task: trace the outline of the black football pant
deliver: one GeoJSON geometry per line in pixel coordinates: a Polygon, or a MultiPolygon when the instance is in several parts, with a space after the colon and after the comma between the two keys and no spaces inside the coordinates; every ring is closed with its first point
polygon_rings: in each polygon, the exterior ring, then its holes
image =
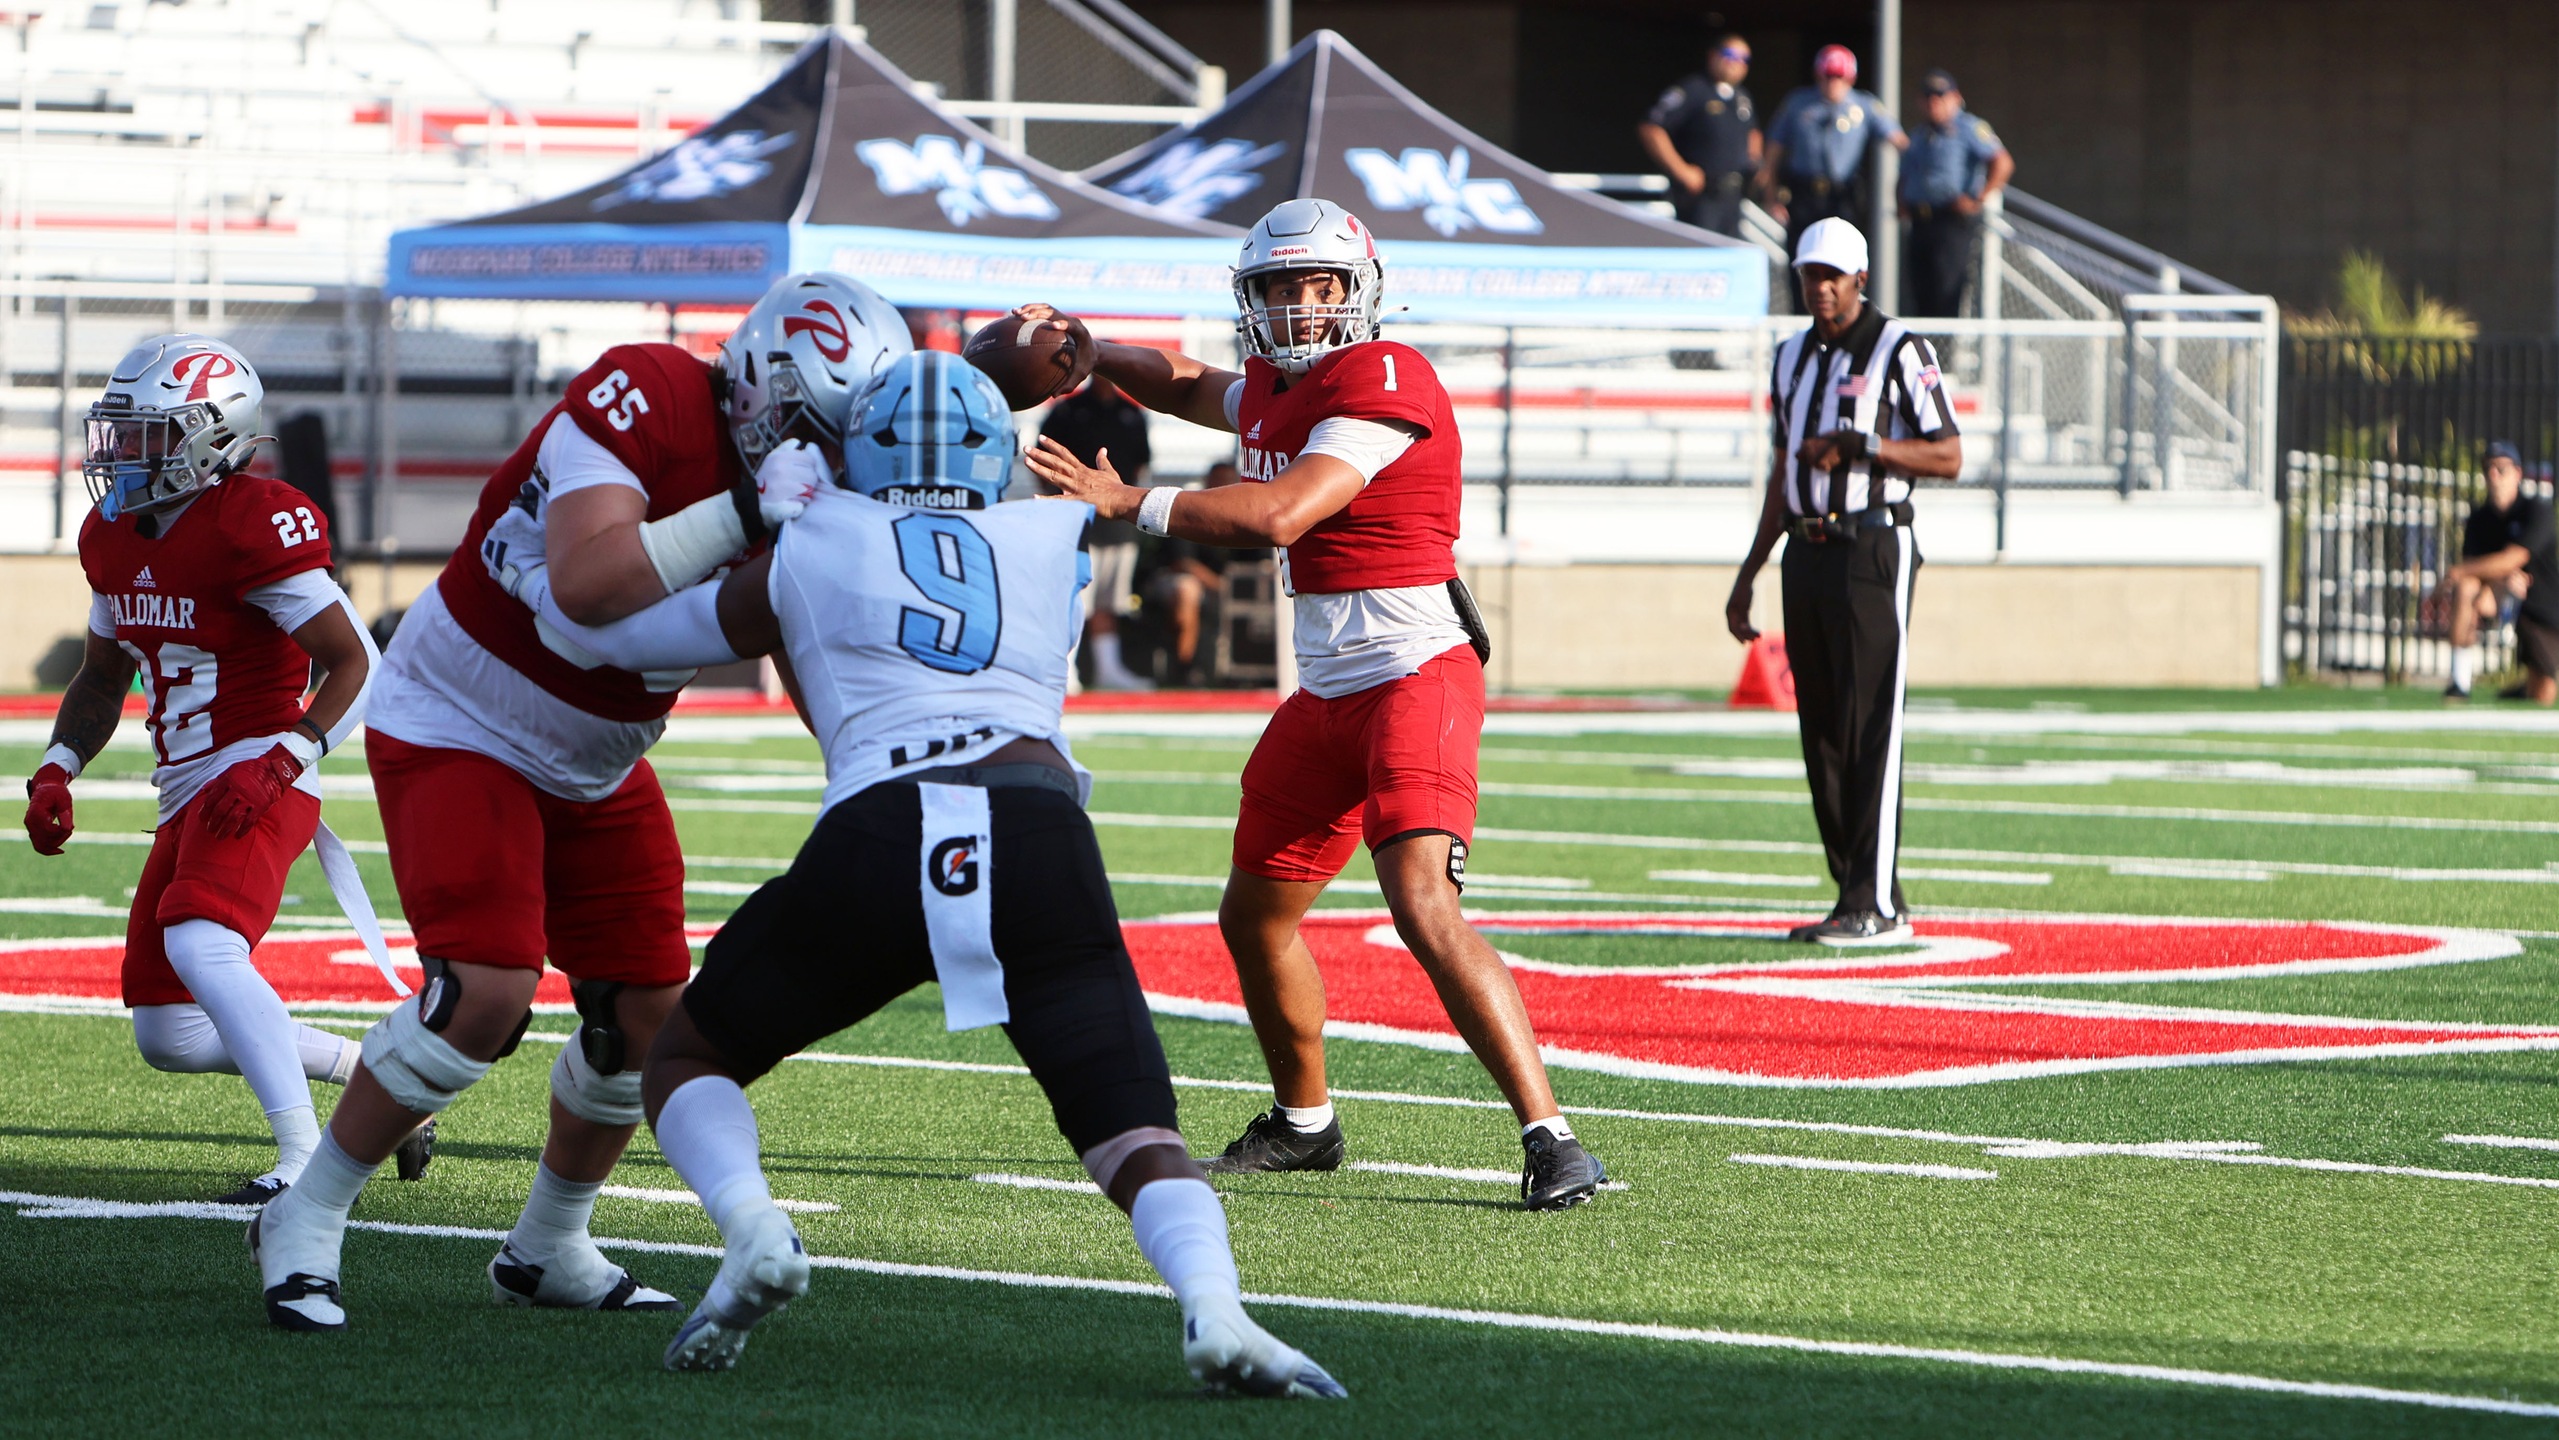
{"type": "Polygon", "coordinates": [[[1968,285],[1980,228],[1979,217],[1934,207],[1925,214],[1915,214],[1909,225],[1904,303],[1899,313],[1906,317],[1958,317],[1968,285]]]}
{"type": "Polygon", "coordinates": [[[1896,878],[1901,825],[1902,717],[1910,598],[1920,558],[1912,530],[1899,526],[1859,529],[1852,538],[1813,544],[1790,537],[1783,561],[1782,586],[1786,649],[1794,680],[1802,748],[1815,815],[1842,912],[1875,911],[1889,918],[1906,913],[1896,878]]]}

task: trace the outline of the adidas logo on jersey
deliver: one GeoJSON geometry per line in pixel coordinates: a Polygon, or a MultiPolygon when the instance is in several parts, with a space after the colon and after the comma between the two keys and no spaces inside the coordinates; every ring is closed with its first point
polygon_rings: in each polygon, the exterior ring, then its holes
{"type": "Polygon", "coordinates": [[[1258,440],[1262,430],[1262,424],[1261,420],[1256,420],[1247,430],[1245,438],[1249,440],[1258,440]]]}
{"type": "MultiPolygon", "coordinates": [[[[175,629],[193,629],[196,601],[192,598],[146,594],[105,596],[119,630],[124,627],[175,629]]],[[[136,583],[146,583],[148,571],[136,583]]]]}
{"type": "Polygon", "coordinates": [[[156,588],[156,582],[152,575],[151,569],[147,565],[139,571],[133,582],[134,587],[138,589],[149,589],[156,588]]]}

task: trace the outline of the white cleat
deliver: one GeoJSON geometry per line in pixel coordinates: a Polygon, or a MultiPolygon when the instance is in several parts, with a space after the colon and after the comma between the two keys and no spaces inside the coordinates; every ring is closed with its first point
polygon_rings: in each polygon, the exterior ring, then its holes
{"type": "Polygon", "coordinates": [[[1230,1297],[1213,1295],[1185,1308],[1184,1359],[1191,1373],[1210,1391],[1271,1398],[1348,1399],[1348,1390],[1304,1354],[1276,1339],[1246,1315],[1238,1301],[1230,1297]]]}
{"type": "Polygon", "coordinates": [[[624,1269],[609,1262],[587,1241],[580,1252],[555,1255],[540,1264],[523,1255],[510,1239],[487,1267],[495,1302],[524,1307],[622,1311],[672,1311],[682,1308],[675,1296],[640,1284],[624,1269]]]}
{"type": "Polygon", "coordinates": [[[753,1327],[807,1291],[811,1269],[799,1236],[779,1209],[763,1211],[740,1225],[741,1234],[729,1240],[722,1265],[710,1288],[666,1350],[662,1361],[668,1370],[726,1370],[734,1367],[753,1327]]]}
{"type": "Polygon", "coordinates": [[[344,1331],[347,1321],[338,1281],[334,1274],[323,1275],[312,1270],[293,1268],[282,1254],[271,1254],[261,1231],[273,1211],[263,1209],[247,1224],[246,1239],[253,1262],[260,1268],[266,1314],[272,1326],[292,1332],[321,1333],[344,1331]]]}

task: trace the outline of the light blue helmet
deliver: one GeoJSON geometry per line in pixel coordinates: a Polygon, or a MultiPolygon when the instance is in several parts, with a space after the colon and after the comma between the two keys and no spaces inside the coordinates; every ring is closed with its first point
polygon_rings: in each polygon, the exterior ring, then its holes
{"type": "Polygon", "coordinates": [[[850,489],[886,503],[947,510],[984,509],[998,502],[1009,483],[1017,449],[1013,413],[992,380],[958,355],[925,349],[896,359],[859,409],[845,446],[846,480],[850,489]]]}

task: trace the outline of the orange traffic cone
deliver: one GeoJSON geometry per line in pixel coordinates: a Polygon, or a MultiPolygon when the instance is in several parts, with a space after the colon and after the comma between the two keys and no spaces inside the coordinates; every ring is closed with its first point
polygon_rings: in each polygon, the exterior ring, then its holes
{"type": "Polygon", "coordinates": [[[1740,675],[1728,698],[1728,708],[1765,708],[1790,712],[1797,708],[1795,686],[1782,634],[1763,634],[1749,646],[1740,675]]]}

